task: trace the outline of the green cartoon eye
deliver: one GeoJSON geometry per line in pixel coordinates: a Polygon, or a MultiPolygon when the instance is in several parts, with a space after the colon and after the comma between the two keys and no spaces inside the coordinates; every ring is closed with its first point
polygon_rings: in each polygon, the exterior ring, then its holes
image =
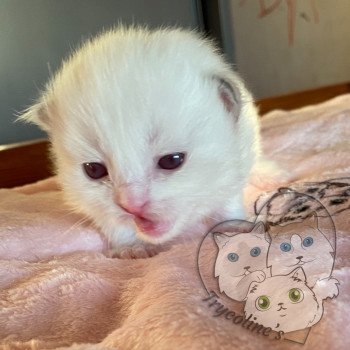
{"type": "Polygon", "coordinates": [[[260,297],[256,299],[256,308],[261,311],[266,311],[270,306],[270,300],[267,296],[263,295],[265,296],[260,296],[260,297]]]}
{"type": "Polygon", "coordinates": [[[289,290],[289,298],[292,303],[298,303],[302,301],[303,299],[303,293],[300,289],[296,288],[292,288],[294,289],[289,290]]]}

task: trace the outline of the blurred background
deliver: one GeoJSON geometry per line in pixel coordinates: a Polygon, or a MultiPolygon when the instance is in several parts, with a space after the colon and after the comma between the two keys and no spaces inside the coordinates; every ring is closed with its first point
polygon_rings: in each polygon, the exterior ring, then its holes
{"type": "Polygon", "coordinates": [[[102,31],[119,24],[145,24],[152,28],[167,25],[173,25],[200,30],[215,38],[229,61],[245,80],[249,88],[257,99],[287,94],[293,92],[350,82],[350,0],[197,0],[0,0],[0,145],[44,137],[44,133],[34,126],[20,123],[14,123],[17,113],[34,103],[51,74],[55,72],[64,58],[85,39],[89,38],[102,31]]]}

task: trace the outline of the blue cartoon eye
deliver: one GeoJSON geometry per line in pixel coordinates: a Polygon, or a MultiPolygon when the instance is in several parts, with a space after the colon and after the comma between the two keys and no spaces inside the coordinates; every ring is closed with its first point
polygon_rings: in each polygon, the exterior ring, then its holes
{"type": "Polygon", "coordinates": [[[239,257],[238,254],[234,253],[229,253],[227,257],[229,261],[234,262],[238,261],[239,257]]]}
{"type": "Polygon", "coordinates": [[[280,248],[283,252],[287,252],[291,250],[292,247],[291,244],[284,242],[285,243],[281,243],[280,248]]]}
{"type": "Polygon", "coordinates": [[[304,247],[308,247],[312,245],[313,243],[313,238],[311,237],[306,237],[303,241],[303,243],[302,243],[304,247]]]}
{"type": "Polygon", "coordinates": [[[251,249],[250,254],[252,257],[256,257],[260,255],[261,251],[262,250],[258,247],[255,247],[251,249]]]}

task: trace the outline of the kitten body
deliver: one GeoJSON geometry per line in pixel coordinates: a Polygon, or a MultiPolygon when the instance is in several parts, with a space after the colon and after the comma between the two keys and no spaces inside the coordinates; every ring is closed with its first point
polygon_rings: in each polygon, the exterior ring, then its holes
{"type": "Polygon", "coordinates": [[[253,281],[260,282],[270,275],[269,271],[266,266],[267,253],[268,249],[268,243],[265,238],[265,229],[263,223],[257,223],[250,233],[241,233],[230,236],[218,233],[214,234],[215,241],[219,249],[215,265],[215,277],[218,277],[220,292],[225,294],[233,300],[242,301],[246,296],[250,285],[253,281]]]}
{"type": "Polygon", "coordinates": [[[57,169],[58,178],[68,204],[94,221],[118,252],[140,246],[142,240],[152,244],[164,242],[178,235],[206,229],[210,222],[209,217],[217,221],[229,218],[244,218],[242,192],[259,152],[259,137],[257,115],[251,96],[240,79],[218,53],[213,44],[194,33],[178,29],[149,30],[138,28],[120,28],[108,32],[85,44],[64,63],[61,69],[47,86],[39,101],[23,115],[22,119],[36,123],[48,132],[57,169]],[[180,169],[170,170],[160,169],[157,163],[161,156],[181,151],[187,156],[180,169]],[[109,173],[101,179],[93,180],[84,173],[83,163],[101,163],[109,173]]]}
{"type": "Polygon", "coordinates": [[[321,280],[330,277],[332,272],[334,261],[333,255],[334,249],[324,234],[318,229],[317,215],[313,215],[301,222],[295,222],[282,226],[278,225],[269,227],[268,231],[271,242],[268,252],[268,266],[271,266],[271,271],[272,275],[285,275],[298,267],[302,267],[306,275],[308,287],[313,287],[317,280],[321,280]]]}

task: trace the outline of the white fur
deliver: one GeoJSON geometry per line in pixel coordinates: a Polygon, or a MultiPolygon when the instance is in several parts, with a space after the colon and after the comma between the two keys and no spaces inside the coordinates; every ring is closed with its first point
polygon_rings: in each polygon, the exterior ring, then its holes
{"type": "Polygon", "coordinates": [[[202,38],[196,33],[178,29],[166,29],[151,31],[140,28],[127,29],[120,27],[88,42],[63,64],[62,68],[52,80],[38,103],[27,111],[22,118],[38,124],[49,133],[59,179],[69,204],[92,219],[118,249],[135,244],[141,240],[151,243],[161,243],[177,235],[205,229],[204,223],[209,216],[217,220],[243,217],[242,192],[259,150],[259,141],[257,115],[251,97],[242,82],[218,53],[212,43],[202,38]],[[148,198],[147,217],[163,223],[169,222],[169,231],[160,237],[153,237],[137,230],[132,216],[124,212],[114,201],[126,187],[136,195],[144,193],[148,198]],[[187,158],[180,170],[166,171],[156,168],[158,158],[166,153],[187,151],[187,158]],[[109,179],[93,181],[84,174],[82,167],[83,162],[103,162],[108,167],[109,179]],[[234,110],[229,112],[219,96],[220,79],[224,79],[234,91],[232,98],[234,110]]]}

